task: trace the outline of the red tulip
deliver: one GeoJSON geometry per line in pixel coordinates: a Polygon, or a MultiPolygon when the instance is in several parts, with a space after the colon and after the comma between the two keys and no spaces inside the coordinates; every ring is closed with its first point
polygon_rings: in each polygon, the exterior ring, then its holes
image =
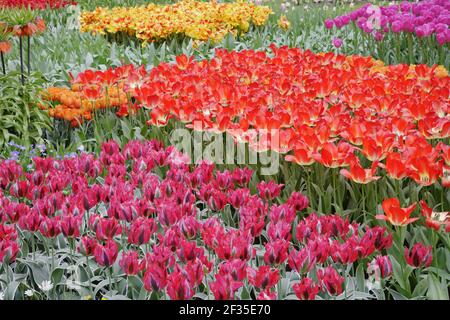
{"type": "Polygon", "coordinates": [[[275,182],[271,181],[268,182],[262,181],[261,182],[257,184],[257,187],[260,197],[266,200],[271,200],[279,196],[280,193],[284,185],[282,184],[276,184],[275,182]]]}
{"type": "Polygon", "coordinates": [[[18,222],[19,226],[23,229],[29,231],[34,232],[38,230],[42,219],[38,214],[34,213],[29,213],[29,214],[21,216],[18,222]]]}
{"type": "Polygon", "coordinates": [[[301,274],[309,272],[314,265],[315,261],[315,256],[311,254],[309,247],[305,247],[299,250],[292,249],[289,254],[288,263],[291,268],[301,274]]]}
{"type": "Polygon", "coordinates": [[[286,260],[288,256],[288,251],[290,244],[289,242],[283,239],[279,239],[272,242],[269,242],[265,245],[265,249],[264,260],[267,265],[272,265],[276,266],[281,264],[286,261],[286,260]]]}
{"type": "Polygon", "coordinates": [[[299,192],[293,192],[289,197],[286,202],[286,204],[294,208],[297,212],[301,211],[305,209],[309,206],[309,202],[308,197],[299,192]]]}
{"type": "Polygon", "coordinates": [[[329,294],[332,295],[337,295],[341,294],[343,290],[342,286],[344,282],[344,278],[340,276],[336,270],[331,266],[326,267],[328,268],[318,270],[317,273],[318,280],[321,285],[322,288],[326,289],[329,294]]]}
{"type": "Polygon", "coordinates": [[[425,247],[422,243],[418,242],[413,247],[409,249],[405,247],[405,256],[406,262],[410,265],[414,267],[428,267],[431,265],[433,257],[432,254],[432,248],[431,246],[425,247]]]}
{"type": "Polygon", "coordinates": [[[140,271],[139,262],[138,257],[139,259],[138,253],[135,251],[131,250],[126,253],[123,254],[122,257],[119,262],[119,265],[122,269],[127,275],[135,275],[140,271]]]}
{"type": "Polygon", "coordinates": [[[140,245],[148,243],[152,234],[157,231],[157,226],[153,219],[149,218],[137,217],[132,223],[130,229],[128,233],[128,242],[131,244],[140,245]]]}
{"type": "Polygon", "coordinates": [[[111,240],[107,240],[106,245],[104,245],[98,244],[95,249],[94,252],[95,259],[100,266],[109,267],[116,261],[118,253],[118,247],[115,241],[111,240]]]}
{"type": "Polygon", "coordinates": [[[166,287],[167,281],[167,272],[165,266],[161,266],[157,264],[153,263],[148,265],[145,272],[143,281],[144,283],[144,288],[148,291],[162,291],[166,287]]]}
{"type": "Polygon", "coordinates": [[[97,224],[96,231],[96,236],[98,240],[102,240],[111,239],[122,232],[122,228],[118,221],[114,218],[100,218],[97,224]]]}
{"type": "Polygon", "coordinates": [[[280,222],[274,223],[271,222],[267,229],[267,234],[271,242],[281,239],[286,241],[290,241],[292,236],[291,231],[292,225],[289,223],[282,221],[278,221],[280,222]]]}
{"type": "Polygon", "coordinates": [[[371,239],[373,242],[375,249],[381,251],[381,250],[390,248],[392,245],[392,234],[385,235],[386,229],[382,227],[376,226],[376,227],[368,229],[365,234],[364,237],[371,239]]]}
{"type": "Polygon", "coordinates": [[[376,279],[389,277],[393,272],[393,269],[391,261],[388,256],[378,256],[372,260],[373,261],[368,264],[368,272],[370,273],[374,273],[376,278],[376,279]]]}
{"type": "Polygon", "coordinates": [[[192,298],[195,292],[194,291],[186,276],[182,272],[175,271],[168,276],[167,281],[167,293],[172,300],[188,300],[192,298]]]}
{"type": "Polygon", "coordinates": [[[7,262],[10,263],[14,262],[19,252],[19,246],[15,241],[4,239],[6,240],[0,240],[0,261],[2,264],[7,262]]]}
{"type": "Polygon", "coordinates": [[[249,283],[258,288],[263,289],[263,290],[271,288],[277,284],[280,278],[278,269],[271,269],[270,266],[260,266],[258,269],[248,268],[247,273],[248,271],[248,275],[249,283]]]}
{"type": "Polygon", "coordinates": [[[82,221],[82,217],[80,216],[68,215],[63,215],[65,216],[61,216],[60,224],[63,235],[69,238],[75,238],[79,236],[80,234],[80,228],[82,221]]]}
{"type": "Polygon", "coordinates": [[[377,170],[378,162],[376,161],[372,163],[371,169],[363,169],[358,160],[350,164],[350,171],[346,169],[341,169],[339,173],[348,179],[360,184],[366,184],[377,180],[381,178],[380,176],[375,176],[376,170],[377,170]]]}
{"type": "Polygon", "coordinates": [[[398,153],[389,153],[386,159],[386,163],[385,167],[386,171],[390,177],[396,179],[396,180],[400,180],[407,176],[407,172],[405,162],[401,159],[401,155],[398,153]]]}
{"type": "Polygon", "coordinates": [[[88,256],[94,255],[95,249],[96,248],[98,243],[97,243],[95,239],[88,236],[85,236],[81,238],[81,243],[79,244],[78,251],[83,254],[83,255],[88,256]]]}
{"type": "Polygon", "coordinates": [[[318,285],[314,283],[313,279],[307,278],[303,278],[300,282],[293,285],[293,288],[296,295],[300,300],[314,300],[318,293],[319,289],[318,285]]]}
{"type": "Polygon", "coordinates": [[[224,275],[230,275],[233,280],[237,282],[240,282],[244,280],[247,276],[247,262],[243,260],[237,259],[227,261],[223,262],[219,265],[219,274],[224,275]]]}
{"type": "Polygon", "coordinates": [[[235,291],[240,288],[243,284],[242,282],[238,282],[232,279],[232,277],[228,275],[217,274],[215,281],[209,284],[210,288],[213,293],[216,300],[233,300],[234,298],[235,291]]]}
{"type": "Polygon", "coordinates": [[[271,289],[268,289],[261,291],[256,298],[256,300],[276,300],[277,298],[277,292],[273,291],[273,292],[269,290],[271,289]]]}
{"type": "Polygon", "coordinates": [[[48,238],[53,238],[60,234],[61,230],[58,217],[53,218],[44,217],[41,221],[39,226],[39,230],[41,234],[48,238]]]}

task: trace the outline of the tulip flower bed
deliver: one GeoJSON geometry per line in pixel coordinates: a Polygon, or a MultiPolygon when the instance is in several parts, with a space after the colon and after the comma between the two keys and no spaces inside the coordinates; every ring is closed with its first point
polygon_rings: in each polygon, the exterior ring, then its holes
{"type": "MultiPolygon", "coordinates": [[[[34,158],[30,168],[24,171],[18,162],[0,161],[0,264],[7,278],[8,291],[22,298],[45,298],[49,299],[73,297],[98,298],[223,299],[262,299],[367,298],[389,294],[390,280],[393,273],[393,262],[387,253],[393,245],[393,235],[383,227],[370,227],[353,223],[338,215],[307,214],[308,198],[298,192],[289,193],[286,202],[279,199],[283,186],[272,181],[258,183],[256,195],[248,189],[253,175],[248,168],[219,171],[211,164],[203,163],[193,168],[186,164],[190,159],[172,147],[165,148],[157,141],[144,142],[130,141],[122,150],[114,141],[103,144],[100,156],[83,153],[61,160],[50,158],[34,158]],[[366,290],[365,277],[370,277],[378,289],[366,290]]],[[[433,264],[432,247],[418,243],[407,249],[394,264],[411,265],[420,270],[433,264]]],[[[386,214],[393,210],[388,204],[386,214]]]]}
{"type": "Polygon", "coordinates": [[[413,3],[405,1],[400,4],[395,4],[384,7],[379,7],[380,11],[380,16],[375,16],[375,10],[367,10],[372,4],[367,4],[348,14],[327,20],[326,23],[327,28],[331,28],[334,26],[341,28],[352,22],[356,23],[358,27],[366,33],[372,34],[380,40],[383,38],[383,33],[394,32],[394,33],[405,32],[413,33],[420,38],[435,36],[438,43],[442,46],[450,41],[450,30],[448,29],[450,25],[449,17],[450,13],[450,3],[445,0],[426,0],[419,2],[413,3]],[[376,24],[375,19],[379,19],[379,26],[376,24]]]}
{"type": "MultiPolygon", "coordinates": [[[[385,37],[393,34],[396,37],[383,42],[395,44],[397,57],[400,57],[400,51],[402,47],[402,42],[406,42],[405,50],[408,49],[409,63],[413,64],[417,56],[421,56],[428,55],[427,51],[434,50],[438,51],[440,56],[439,59],[443,65],[446,61],[445,53],[449,52],[445,48],[450,41],[450,3],[445,0],[426,0],[418,2],[412,2],[404,1],[398,4],[392,4],[388,6],[375,6],[369,3],[349,13],[325,20],[325,26],[328,30],[334,27],[338,29],[344,28],[350,24],[372,37],[376,42],[382,42],[385,37]],[[414,42],[418,42],[420,50],[414,49],[414,42]]],[[[383,55],[384,47],[379,46],[379,56],[383,55]]]]}
{"type": "Polygon", "coordinates": [[[251,24],[258,26],[264,25],[272,11],[268,6],[259,6],[243,1],[229,3],[207,2],[185,0],[169,5],[162,5],[150,4],[146,6],[125,8],[117,7],[111,9],[105,8],[98,8],[91,12],[81,12],[81,31],[110,35],[121,34],[132,36],[144,42],[160,41],[178,35],[183,35],[190,38],[203,41],[210,40],[214,42],[220,42],[224,36],[231,32],[235,35],[239,32],[247,32],[251,24]]]}
{"type": "Polygon", "coordinates": [[[34,10],[39,9],[37,10],[42,10],[50,8],[51,9],[58,9],[63,8],[70,5],[74,5],[78,4],[74,1],[56,0],[0,0],[0,7],[19,8],[29,8],[34,10]]]}
{"type": "MultiPolygon", "coordinates": [[[[272,46],[272,55],[255,51],[229,52],[219,49],[211,61],[195,61],[185,56],[177,56],[177,64],[160,64],[148,73],[142,68],[125,67],[96,73],[89,71],[81,74],[75,83],[84,90],[97,92],[91,98],[75,99],[73,103],[65,102],[64,108],[75,106],[77,112],[82,112],[81,104],[104,105],[107,99],[103,96],[109,86],[126,87],[128,94],[140,105],[151,110],[150,125],[163,126],[172,118],[187,124],[196,130],[225,131],[234,136],[236,140],[248,142],[251,148],[259,151],[269,149],[286,154],[285,159],[303,166],[309,166],[316,162],[328,168],[350,167],[341,170],[341,174],[356,183],[365,184],[379,179],[376,168],[383,168],[391,178],[399,180],[409,177],[422,186],[429,186],[440,180],[443,187],[448,187],[449,155],[450,150],[445,140],[450,135],[449,100],[450,78],[443,67],[411,66],[405,65],[387,66],[370,58],[329,54],[315,54],[297,49],[279,48],[272,46]],[[258,137],[271,130],[277,133],[267,137],[264,141],[258,137]],[[364,164],[371,162],[371,169],[363,169],[364,164]]],[[[70,95],[59,98],[55,91],[64,89],[48,89],[51,100],[65,101],[70,95]]],[[[51,115],[57,115],[58,108],[49,110],[51,115]]]]}

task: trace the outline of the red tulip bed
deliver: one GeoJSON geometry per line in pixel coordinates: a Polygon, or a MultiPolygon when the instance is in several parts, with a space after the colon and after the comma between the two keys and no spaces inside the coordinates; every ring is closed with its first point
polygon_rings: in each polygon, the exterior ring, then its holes
{"type": "Polygon", "coordinates": [[[337,55],[332,53],[316,54],[306,50],[272,47],[272,54],[252,50],[237,52],[218,49],[213,60],[196,61],[184,55],[176,57],[177,64],[162,63],[148,72],[142,67],[127,66],[105,71],[86,71],[73,80],[73,88],[48,88],[45,98],[57,102],[55,107],[40,105],[54,117],[70,120],[75,126],[85,119],[92,120],[92,112],[98,109],[119,107],[118,115],[125,116],[142,107],[148,108],[151,119],[146,124],[153,126],[165,126],[172,117],[197,130],[229,133],[238,141],[247,142],[253,150],[264,151],[268,149],[287,154],[284,159],[307,167],[316,162],[328,168],[349,167],[340,171],[343,176],[359,184],[366,184],[380,178],[376,174],[377,168],[383,168],[392,179],[400,180],[407,177],[424,186],[430,186],[440,179],[444,187],[449,186],[450,149],[444,140],[450,136],[449,97],[450,79],[444,67],[412,66],[406,65],[386,66],[381,62],[368,57],[337,55]],[[126,103],[127,96],[135,101],[126,103]],[[372,169],[362,168],[369,163],[372,169]]]}

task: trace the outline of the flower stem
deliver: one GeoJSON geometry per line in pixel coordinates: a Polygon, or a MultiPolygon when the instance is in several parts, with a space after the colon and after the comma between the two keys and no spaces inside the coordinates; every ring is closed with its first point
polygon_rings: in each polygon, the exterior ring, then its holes
{"type": "Polygon", "coordinates": [[[1,52],[0,55],[1,55],[1,59],[3,74],[6,75],[6,70],[4,56],[3,52],[1,52]]]}
{"type": "Polygon", "coordinates": [[[413,64],[413,56],[414,58],[413,51],[413,42],[412,33],[408,33],[408,39],[407,37],[408,45],[409,63],[409,64],[413,64]]]}
{"type": "Polygon", "coordinates": [[[31,69],[31,39],[29,35],[27,38],[27,67],[28,75],[30,75],[31,69]]]}
{"type": "Polygon", "coordinates": [[[19,44],[20,56],[20,60],[21,78],[21,83],[23,86],[25,81],[24,76],[24,70],[23,53],[23,42],[22,37],[19,37],[19,44]]]}

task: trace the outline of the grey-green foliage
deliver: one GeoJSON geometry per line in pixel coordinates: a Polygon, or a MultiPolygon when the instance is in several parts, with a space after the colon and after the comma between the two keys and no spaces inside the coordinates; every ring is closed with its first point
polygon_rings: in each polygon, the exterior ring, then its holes
{"type": "Polygon", "coordinates": [[[39,99],[39,91],[45,82],[41,74],[33,73],[28,77],[24,86],[20,86],[20,75],[15,72],[0,76],[0,149],[3,149],[5,143],[12,141],[25,147],[29,147],[33,144],[45,142],[43,138],[45,130],[50,128],[51,123],[48,115],[37,108],[35,104],[39,99]]]}

